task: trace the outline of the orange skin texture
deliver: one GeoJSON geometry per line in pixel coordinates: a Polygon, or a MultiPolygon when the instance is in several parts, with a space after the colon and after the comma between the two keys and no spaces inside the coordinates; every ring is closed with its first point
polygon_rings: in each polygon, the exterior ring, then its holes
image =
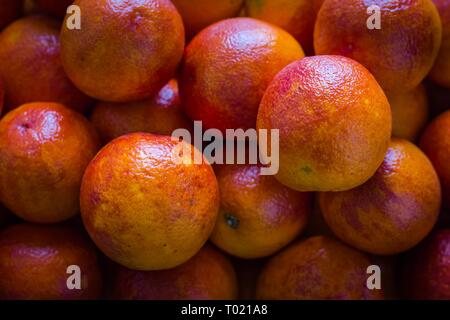
{"type": "Polygon", "coordinates": [[[67,8],[75,1],[73,0],[34,0],[34,2],[39,9],[58,17],[64,17],[66,14],[67,8]]]}
{"type": "Polygon", "coordinates": [[[0,232],[0,289],[0,299],[23,300],[61,300],[98,299],[100,295],[102,279],[98,263],[97,251],[87,237],[76,229],[66,226],[41,226],[29,224],[19,224],[8,227],[0,232]],[[78,265],[81,270],[81,290],[69,290],[66,283],[70,274],[66,273],[69,265],[78,265]]]}
{"type": "Polygon", "coordinates": [[[271,255],[285,246],[300,234],[305,227],[309,216],[312,210],[312,198],[310,193],[300,193],[290,189],[278,182],[273,176],[261,175],[260,166],[256,165],[226,165],[220,167],[217,174],[219,185],[221,205],[218,219],[214,230],[211,236],[211,241],[221,249],[232,255],[243,258],[257,258],[271,255]]]}
{"type": "Polygon", "coordinates": [[[286,65],[304,56],[302,49],[296,40],[285,31],[277,27],[255,19],[247,18],[234,18],[219,22],[208,27],[198,34],[186,48],[181,70],[180,91],[183,107],[192,120],[202,120],[204,128],[216,128],[221,130],[241,128],[246,129],[255,127],[257,111],[261,99],[272,78],[286,65]]]}
{"type": "Polygon", "coordinates": [[[351,189],[367,181],[374,173],[383,160],[391,135],[391,113],[389,104],[383,91],[374,78],[364,67],[355,61],[341,56],[316,56],[304,58],[291,64],[278,73],[264,94],[258,113],[257,128],[269,130],[269,137],[272,129],[279,129],[279,170],[275,177],[282,183],[293,189],[300,191],[337,191],[351,189]]]}
{"type": "Polygon", "coordinates": [[[64,22],[61,32],[61,55],[62,63],[67,74],[77,87],[88,95],[103,101],[118,102],[126,102],[142,100],[155,95],[173,76],[182,57],[184,46],[184,30],[181,18],[173,4],[168,0],[144,0],[140,1],[122,0],[78,0],[73,3],[79,6],[83,13],[82,24],[82,30],[69,30],[64,22]]]}
{"type": "Polygon", "coordinates": [[[109,298],[123,300],[229,300],[237,298],[238,288],[235,272],[231,263],[226,256],[210,245],[205,245],[196,255],[183,264],[170,270],[148,271],[139,271],[133,270],[120,266],[116,267],[115,274],[112,280],[112,288],[109,298]]]}
{"type": "Polygon", "coordinates": [[[409,141],[400,139],[393,139],[389,147],[383,162],[373,177],[363,185],[349,191],[321,193],[319,195],[320,208],[328,225],[339,238],[350,245],[364,251],[375,254],[384,255],[396,254],[407,250],[415,246],[431,231],[437,220],[439,213],[441,201],[441,191],[438,177],[430,161],[421,150],[409,141]]]}
{"type": "Polygon", "coordinates": [[[178,85],[176,80],[172,80],[165,86],[164,86],[156,96],[150,99],[139,102],[129,103],[117,103],[99,102],[94,108],[91,117],[91,121],[97,129],[103,142],[106,143],[113,139],[125,134],[139,131],[165,135],[171,135],[174,130],[180,128],[191,129],[192,123],[182,110],[178,92],[178,85]]]}
{"type": "Polygon", "coordinates": [[[366,286],[367,275],[366,270],[372,264],[368,257],[362,253],[326,236],[315,236],[293,244],[269,260],[259,276],[256,292],[257,299],[282,300],[304,300],[319,299],[344,300],[379,299],[383,297],[383,290],[369,290],[366,286]]]}
{"type": "Polygon", "coordinates": [[[424,85],[422,83],[416,88],[408,92],[387,96],[391,107],[392,117],[392,135],[395,137],[415,141],[419,134],[425,126],[428,119],[428,108],[429,110],[427,95],[424,85]]]}
{"type": "Polygon", "coordinates": [[[60,61],[60,50],[59,33],[60,23],[55,19],[43,16],[29,16],[16,21],[7,27],[0,35],[0,74],[4,81],[6,96],[6,106],[10,110],[26,103],[40,101],[56,102],[66,105],[79,112],[85,112],[93,101],[76,88],[70,81],[65,74],[60,61]]]}
{"type": "Polygon", "coordinates": [[[23,9],[23,5],[24,1],[22,0],[0,0],[0,30],[7,26],[9,24],[16,19],[21,15],[23,9]]]}
{"type": "Polygon", "coordinates": [[[6,207],[22,219],[32,222],[41,223],[51,223],[66,220],[79,212],[79,190],[84,170],[99,148],[99,140],[95,131],[89,122],[81,115],[62,105],[54,103],[30,103],[13,110],[3,117],[0,122],[0,199],[6,207]]]}
{"type": "Polygon", "coordinates": [[[185,262],[199,250],[209,237],[213,229],[219,207],[219,192],[216,178],[212,169],[205,159],[202,164],[192,164],[192,157],[200,152],[192,146],[183,142],[183,146],[190,150],[181,158],[191,163],[177,163],[175,158],[178,154],[178,141],[172,141],[170,136],[162,136],[145,133],[133,133],[115,139],[102,149],[86,169],[81,188],[81,211],[84,224],[91,237],[100,249],[112,260],[128,268],[147,271],[173,268],[185,262]]]}
{"type": "Polygon", "coordinates": [[[4,95],[5,95],[3,82],[0,78],[0,119],[1,117],[4,104],[4,95]]]}
{"type": "Polygon", "coordinates": [[[313,46],[313,34],[314,26],[317,14],[324,0],[299,0],[295,1],[289,0],[246,0],[246,14],[250,17],[262,20],[271,23],[280,27],[287,31],[295,37],[307,54],[312,55],[314,51],[313,46]]]}
{"type": "Polygon", "coordinates": [[[450,208],[450,111],[446,111],[446,112],[437,117],[425,130],[420,141],[420,147],[430,159],[439,177],[441,183],[442,189],[443,202],[447,208],[450,208]]]}
{"type": "Polygon", "coordinates": [[[442,229],[434,232],[429,237],[407,257],[404,267],[404,290],[407,297],[412,299],[427,300],[450,300],[450,229],[442,229]]]}
{"type": "Polygon", "coordinates": [[[175,5],[183,20],[186,33],[186,38],[190,39],[203,29],[216,22],[221,20],[234,17],[238,15],[241,8],[242,8],[244,0],[229,0],[225,1],[209,0],[172,0],[173,4],[175,5]]]}
{"type": "Polygon", "coordinates": [[[333,54],[346,56],[352,58],[361,63],[370,70],[385,91],[392,93],[397,93],[411,90],[418,86],[431,69],[438,53],[441,42],[442,29],[438,12],[431,0],[325,0],[318,14],[314,34],[314,46],[316,54],[333,54]],[[370,30],[367,26],[367,21],[370,16],[366,9],[372,5],[379,5],[381,12],[381,29],[370,30]]]}
{"type": "Polygon", "coordinates": [[[442,25],[442,42],[439,53],[437,57],[433,67],[429,75],[432,80],[436,83],[440,85],[445,87],[450,88],[450,2],[447,0],[433,0],[434,5],[435,4],[440,16],[442,25]]]}

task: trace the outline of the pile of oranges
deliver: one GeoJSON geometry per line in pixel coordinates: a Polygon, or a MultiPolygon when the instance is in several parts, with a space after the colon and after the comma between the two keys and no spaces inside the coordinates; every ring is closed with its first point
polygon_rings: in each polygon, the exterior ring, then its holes
{"type": "Polygon", "coordinates": [[[83,0],[0,0],[0,299],[397,299],[450,299],[450,106],[450,2],[445,0],[83,0]],[[264,146],[270,151],[279,150],[279,167],[275,176],[261,173],[266,164],[213,164],[192,144],[170,137],[175,129],[193,130],[193,121],[201,121],[203,127],[223,134],[230,129],[278,131],[279,144],[264,146]],[[176,161],[181,145],[186,152],[181,155],[184,161],[176,161]],[[79,27],[70,27],[73,20],[79,20],[79,27]]]}

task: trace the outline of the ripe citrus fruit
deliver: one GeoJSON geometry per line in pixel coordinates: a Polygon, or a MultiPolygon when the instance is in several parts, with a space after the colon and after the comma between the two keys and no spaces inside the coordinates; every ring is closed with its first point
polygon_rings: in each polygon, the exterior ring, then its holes
{"type": "Polygon", "coordinates": [[[225,1],[209,0],[171,0],[178,10],[183,20],[186,32],[186,36],[188,40],[204,28],[220,20],[237,16],[243,4],[243,0],[229,0],[225,1]]]}
{"type": "Polygon", "coordinates": [[[392,93],[402,92],[411,90],[418,86],[431,69],[440,47],[442,29],[438,12],[431,0],[410,0],[406,1],[388,0],[373,0],[369,1],[357,0],[325,0],[318,15],[314,32],[314,46],[316,54],[335,54],[350,57],[361,63],[370,70],[383,88],[392,93]],[[374,5],[378,6],[380,13],[380,29],[372,29],[367,26],[372,22],[367,9],[374,5]]]}
{"type": "Polygon", "coordinates": [[[28,224],[17,224],[0,231],[0,291],[0,299],[36,300],[51,299],[99,299],[101,288],[101,277],[96,250],[87,237],[76,229],[66,226],[40,226],[28,224]],[[68,278],[75,272],[70,266],[79,266],[80,284],[80,289],[69,288],[68,284],[73,285],[77,283],[68,278]]]}
{"type": "Polygon", "coordinates": [[[46,12],[59,17],[64,17],[66,13],[67,9],[74,1],[75,0],[34,0],[34,1],[38,8],[46,12]]]}
{"type": "Polygon", "coordinates": [[[4,103],[4,97],[5,95],[3,82],[0,78],[0,117],[1,119],[4,103]]]}
{"type": "Polygon", "coordinates": [[[145,133],[133,133],[115,139],[102,149],[88,166],[84,175],[81,190],[81,212],[85,227],[96,244],[106,255],[116,262],[132,269],[145,270],[169,269],[184,263],[200,249],[209,237],[213,229],[219,206],[219,195],[217,181],[211,166],[203,159],[203,164],[196,164],[192,161],[195,157],[202,156],[198,150],[184,142],[172,141],[170,136],[162,136],[145,133]],[[192,152],[180,153],[180,145],[192,152]],[[183,162],[177,157],[181,155],[183,162]]]}
{"type": "Polygon", "coordinates": [[[256,294],[258,299],[282,300],[280,299],[295,300],[318,299],[354,299],[358,300],[365,299],[375,299],[382,298],[383,294],[381,290],[369,290],[366,285],[367,275],[367,268],[372,264],[367,256],[331,238],[320,236],[316,236],[293,244],[272,258],[263,269],[259,277],[256,294]]]}
{"type": "Polygon", "coordinates": [[[361,65],[355,61],[341,56],[316,56],[304,58],[291,64],[278,73],[265,92],[258,113],[257,128],[270,130],[279,129],[279,170],[276,177],[280,182],[298,191],[335,191],[351,189],[367,181],[375,172],[382,161],[390,140],[391,130],[391,113],[389,104],[385,95],[373,76],[361,65]]]}
{"type": "Polygon", "coordinates": [[[0,30],[7,26],[10,23],[16,19],[21,15],[23,9],[23,5],[24,1],[22,0],[0,0],[0,30]]]}
{"type": "Polygon", "coordinates": [[[271,255],[292,241],[305,227],[312,207],[311,194],[297,192],[286,187],[280,183],[272,176],[261,175],[261,167],[257,165],[225,165],[218,168],[217,176],[219,187],[221,204],[218,219],[211,237],[212,242],[229,254],[243,258],[256,258],[271,255]]]}
{"type": "Polygon", "coordinates": [[[435,82],[440,85],[445,87],[450,88],[450,3],[446,0],[432,0],[436,6],[440,16],[442,25],[442,42],[439,53],[437,57],[433,67],[430,73],[430,78],[435,82]]]}
{"type": "Polygon", "coordinates": [[[190,129],[192,126],[191,122],[184,113],[181,107],[178,91],[177,80],[171,80],[167,85],[163,87],[155,97],[140,102],[124,103],[117,103],[99,102],[94,108],[91,116],[91,120],[99,133],[102,140],[106,143],[115,138],[125,134],[139,131],[165,135],[171,135],[174,130],[180,128],[190,129]]]}
{"type": "Polygon", "coordinates": [[[215,128],[222,130],[240,128],[246,129],[255,127],[258,106],[266,88],[276,73],[291,62],[303,57],[303,52],[297,41],[285,31],[277,27],[255,19],[245,18],[233,18],[216,23],[205,29],[196,36],[186,48],[182,66],[180,82],[180,93],[183,105],[188,115],[194,120],[201,120],[205,128],[215,128]]]}
{"type": "Polygon", "coordinates": [[[398,94],[388,95],[388,100],[391,106],[392,118],[392,135],[395,137],[414,141],[426,124],[428,117],[428,103],[426,89],[422,83],[418,87],[410,91],[398,94]]]}
{"type": "Polygon", "coordinates": [[[94,156],[98,149],[98,137],[90,123],[82,116],[62,105],[54,103],[30,103],[13,110],[4,116],[0,122],[0,199],[10,210],[21,218],[31,222],[46,223],[58,222],[69,218],[78,213],[79,209],[79,190],[83,173],[89,162],[94,156]]]}
{"type": "Polygon", "coordinates": [[[140,271],[128,269],[118,265],[112,280],[112,288],[109,296],[114,299],[139,300],[182,300],[186,299],[190,300],[217,299],[224,300],[237,298],[237,293],[238,289],[235,272],[232,265],[227,257],[209,245],[205,245],[196,255],[183,264],[170,270],[148,271],[140,271]]]}
{"type": "Polygon", "coordinates": [[[77,87],[87,94],[100,100],[115,102],[124,102],[140,100],[155,95],[173,76],[181,59],[184,47],[184,30],[181,18],[173,4],[168,0],[144,0],[138,1],[118,0],[114,1],[104,0],[78,0],[73,3],[79,6],[82,13],[82,30],[70,30],[64,22],[61,33],[61,56],[63,65],[67,74],[77,87]]]}
{"type": "Polygon", "coordinates": [[[450,209],[450,111],[447,111],[438,117],[426,128],[424,133],[421,138],[420,145],[421,149],[427,154],[433,164],[440,179],[442,188],[443,202],[450,209]]]}
{"type": "Polygon", "coordinates": [[[86,111],[92,100],[78,90],[70,81],[65,74],[60,61],[59,22],[52,18],[41,16],[30,16],[18,20],[7,27],[0,35],[0,74],[4,81],[6,93],[7,108],[11,109],[30,102],[45,101],[61,103],[81,112],[86,111]]]}
{"type": "Polygon", "coordinates": [[[414,145],[406,140],[393,139],[389,147],[383,162],[373,177],[363,185],[351,190],[340,192],[328,192],[319,194],[320,207],[325,219],[330,227],[339,238],[352,246],[370,253],[384,255],[395,254],[408,250],[417,244],[430,232],[437,220],[440,208],[441,196],[439,180],[429,159],[414,145]]]}
{"type": "Polygon", "coordinates": [[[405,282],[404,286],[406,295],[410,298],[417,299],[450,300],[450,229],[442,229],[435,232],[416,249],[409,255],[405,262],[404,271],[405,276],[404,279],[405,282]]]}
{"type": "Polygon", "coordinates": [[[295,1],[289,0],[245,0],[247,16],[268,22],[278,26],[286,30],[298,40],[306,53],[311,54],[313,53],[313,34],[314,26],[317,14],[324,0],[299,0],[295,1]]]}

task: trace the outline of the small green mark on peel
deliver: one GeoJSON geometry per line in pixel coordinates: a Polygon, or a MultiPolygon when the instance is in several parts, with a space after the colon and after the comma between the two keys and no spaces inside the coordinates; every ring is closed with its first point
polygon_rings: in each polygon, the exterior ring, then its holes
{"type": "Polygon", "coordinates": [[[224,216],[227,224],[227,225],[231,227],[233,229],[237,229],[239,225],[239,221],[236,217],[231,214],[227,213],[226,212],[224,216]]]}
{"type": "Polygon", "coordinates": [[[311,168],[308,166],[304,166],[299,169],[304,172],[304,173],[309,175],[310,174],[313,172],[312,168],[311,168]]]}

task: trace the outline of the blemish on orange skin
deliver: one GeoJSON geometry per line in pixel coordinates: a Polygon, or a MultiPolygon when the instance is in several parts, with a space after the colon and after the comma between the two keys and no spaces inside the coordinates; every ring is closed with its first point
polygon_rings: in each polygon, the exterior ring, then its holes
{"type": "Polygon", "coordinates": [[[316,236],[293,244],[270,259],[259,276],[257,288],[257,299],[264,299],[288,300],[297,299],[381,299],[383,295],[383,290],[369,290],[366,285],[367,275],[366,271],[368,266],[372,264],[367,256],[333,239],[323,236],[316,236]]]}
{"type": "Polygon", "coordinates": [[[376,254],[396,254],[407,250],[419,243],[431,230],[436,222],[440,210],[441,194],[438,178],[428,158],[416,147],[408,141],[395,139],[391,144],[387,152],[383,163],[372,178],[364,184],[352,190],[334,193],[320,193],[319,198],[320,206],[325,219],[330,227],[339,238],[357,248],[376,254]]]}

